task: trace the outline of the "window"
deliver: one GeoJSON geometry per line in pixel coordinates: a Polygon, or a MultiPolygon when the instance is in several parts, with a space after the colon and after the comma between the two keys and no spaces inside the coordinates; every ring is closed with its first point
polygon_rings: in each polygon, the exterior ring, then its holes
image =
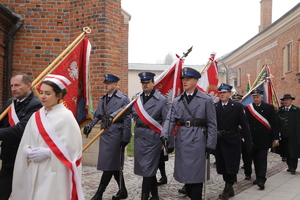
{"type": "Polygon", "coordinates": [[[284,49],[283,56],[283,72],[285,73],[291,71],[292,71],[292,42],[288,42],[290,43],[287,43],[284,49]]]}
{"type": "Polygon", "coordinates": [[[257,59],[256,62],[256,76],[257,78],[260,73],[262,68],[261,64],[260,59],[257,59]]]}
{"type": "Polygon", "coordinates": [[[238,68],[238,75],[237,86],[240,87],[241,85],[241,68],[238,68]]]}

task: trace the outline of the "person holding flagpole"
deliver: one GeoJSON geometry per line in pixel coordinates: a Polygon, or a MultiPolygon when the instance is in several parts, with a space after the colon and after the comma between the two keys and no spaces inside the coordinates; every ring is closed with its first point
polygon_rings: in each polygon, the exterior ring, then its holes
{"type": "Polygon", "coordinates": [[[263,100],[263,91],[259,89],[254,89],[256,90],[251,91],[253,103],[247,105],[245,109],[252,137],[253,146],[252,151],[252,157],[254,165],[255,170],[256,178],[252,183],[259,186],[260,190],[264,190],[265,188],[267,165],[267,158],[268,150],[272,147],[272,143],[278,143],[279,139],[279,130],[275,113],[274,106],[270,104],[265,103],[263,100]]]}
{"type": "Polygon", "coordinates": [[[184,89],[185,90],[182,94],[175,98],[172,104],[172,109],[169,111],[167,119],[164,124],[162,135],[162,140],[168,140],[172,147],[174,142],[173,135],[173,131],[176,124],[180,125],[175,138],[175,147],[176,151],[175,156],[175,161],[174,178],[178,181],[185,184],[187,195],[193,200],[202,200],[202,195],[203,183],[207,182],[205,173],[207,173],[207,179],[209,179],[209,161],[208,156],[215,149],[217,140],[217,126],[215,109],[212,98],[208,95],[196,88],[198,80],[201,76],[199,72],[192,68],[186,67],[182,69],[182,75],[181,77],[184,89]]]}
{"type": "Polygon", "coordinates": [[[130,102],[129,98],[117,89],[119,78],[112,74],[104,74],[104,80],[105,88],[107,93],[101,97],[98,103],[98,107],[95,113],[93,122],[84,127],[84,134],[88,135],[97,122],[101,120],[101,129],[105,129],[104,133],[100,136],[99,152],[97,169],[103,171],[98,190],[92,198],[92,200],[101,200],[104,192],[112,177],[112,175],[117,182],[120,190],[111,199],[126,199],[128,195],[123,175],[120,168],[124,161],[120,159],[120,155],[124,154],[124,149],[130,141],[131,135],[131,117],[130,112],[126,112],[112,124],[113,119],[118,112],[130,102]]]}
{"type": "MultiPolygon", "coordinates": [[[[165,96],[161,94],[158,90],[154,89],[154,78],[155,74],[151,72],[141,72],[139,75],[143,91],[133,106],[132,111],[133,118],[135,122],[134,137],[134,173],[143,177],[141,199],[144,200],[148,200],[150,191],[152,195],[151,200],[159,200],[156,175],[158,167],[162,146],[160,138],[161,131],[169,109],[168,100],[165,96]]],[[[172,153],[172,147],[167,150],[172,153]]]]}
{"type": "Polygon", "coordinates": [[[64,199],[69,200],[84,200],[84,196],[81,184],[81,168],[82,140],[80,128],[72,112],[65,107],[62,100],[67,93],[67,87],[71,82],[65,77],[60,75],[48,74],[41,84],[40,91],[40,97],[43,107],[32,115],[26,126],[18,151],[15,164],[13,178],[13,182],[12,199],[17,200],[21,200],[25,199],[36,200],[64,199]]]}
{"type": "Polygon", "coordinates": [[[27,74],[17,73],[12,76],[10,81],[11,85],[11,90],[13,97],[7,100],[3,107],[0,111],[2,113],[11,105],[7,115],[0,121],[0,130],[1,152],[0,159],[2,160],[2,164],[0,172],[0,200],[8,200],[11,194],[12,188],[13,171],[14,165],[15,160],[18,148],[26,125],[29,119],[34,112],[40,109],[42,105],[37,97],[35,97],[32,91],[32,83],[31,78],[27,74]]]}

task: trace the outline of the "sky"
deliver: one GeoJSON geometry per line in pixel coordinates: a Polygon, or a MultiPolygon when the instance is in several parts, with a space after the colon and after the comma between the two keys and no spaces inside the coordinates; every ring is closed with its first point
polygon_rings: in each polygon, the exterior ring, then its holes
{"type": "MultiPolygon", "coordinates": [[[[121,0],[122,8],[131,15],[131,19],[129,23],[129,63],[153,63],[162,64],[167,54],[182,56],[185,51],[193,45],[193,50],[185,60],[185,64],[194,65],[201,65],[206,63],[211,53],[215,52],[217,58],[236,49],[253,37],[258,33],[260,22],[260,0],[121,0]]],[[[272,22],[274,22],[299,3],[299,0],[273,0],[272,22]]]]}

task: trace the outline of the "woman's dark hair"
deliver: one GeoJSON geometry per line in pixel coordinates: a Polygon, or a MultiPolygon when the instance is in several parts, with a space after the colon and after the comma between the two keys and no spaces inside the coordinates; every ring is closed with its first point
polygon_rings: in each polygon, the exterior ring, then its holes
{"type": "Polygon", "coordinates": [[[62,98],[60,99],[63,99],[68,92],[67,89],[63,88],[65,89],[61,89],[58,85],[51,81],[46,80],[41,83],[44,84],[48,85],[52,87],[56,95],[56,96],[60,94],[60,93],[62,94],[62,98]]]}

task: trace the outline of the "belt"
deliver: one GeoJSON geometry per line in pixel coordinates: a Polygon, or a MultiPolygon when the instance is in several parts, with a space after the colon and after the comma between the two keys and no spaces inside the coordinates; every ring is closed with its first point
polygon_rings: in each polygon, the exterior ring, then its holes
{"type": "Polygon", "coordinates": [[[220,135],[237,135],[238,133],[238,131],[236,130],[231,130],[227,131],[223,130],[220,131],[219,129],[218,132],[220,135]]]}
{"type": "Polygon", "coordinates": [[[137,127],[147,128],[149,129],[151,128],[147,125],[143,123],[138,123],[138,122],[134,125],[137,127]]]}
{"type": "Polygon", "coordinates": [[[191,126],[198,127],[205,127],[205,123],[198,122],[196,121],[187,121],[183,122],[180,122],[180,126],[191,127],[191,126]]]}
{"type": "MultiPolygon", "coordinates": [[[[112,123],[116,124],[119,123],[123,123],[124,122],[123,119],[118,119],[112,123]]],[[[102,123],[107,123],[105,122],[107,121],[105,117],[103,120],[102,118],[102,123]]]]}

